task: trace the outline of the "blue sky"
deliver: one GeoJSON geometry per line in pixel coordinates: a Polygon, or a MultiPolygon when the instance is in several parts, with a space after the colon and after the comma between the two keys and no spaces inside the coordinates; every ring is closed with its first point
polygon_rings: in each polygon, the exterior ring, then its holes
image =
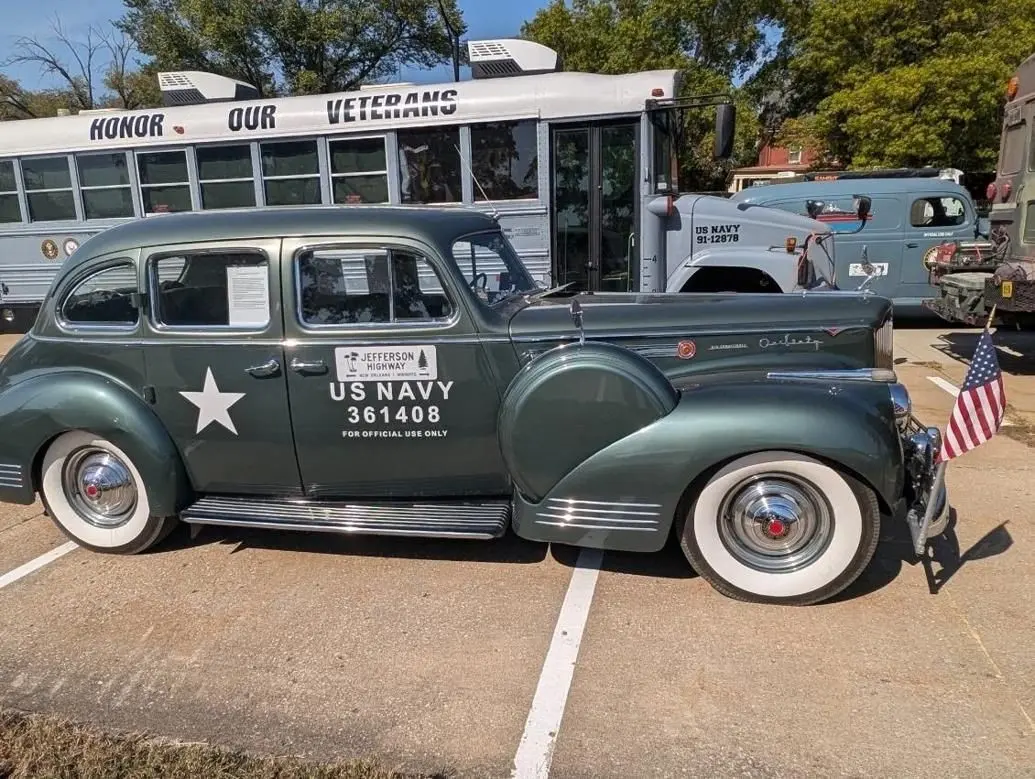
{"type": "MultiPolygon", "coordinates": [[[[51,21],[56,17],[60,20],[63,30],[73,39],[91,24],[100,25],[122,16],[124,7],[121,0],[0,0],[0,16],[3,20],[4,35],[0,39],[0,61],[10,54],[13,42],[21,35],[47,39],[51,36],[51,21]]],[[[517,37],[522,21],[532,17],[538,9],[547,5],[547,0],[458,0],[468,26],[467,37],[484,38],[517,37]]],[[[51,77],[41,77],[38,65],[20,65],[3,69],[4,74],[19,81],[23,87],[32,90],[54,86],[57,82],[51,77]]],[[[423,81],[452,80],[451,64],[429,71],[402,71],[401,79],[423,81]]]]}

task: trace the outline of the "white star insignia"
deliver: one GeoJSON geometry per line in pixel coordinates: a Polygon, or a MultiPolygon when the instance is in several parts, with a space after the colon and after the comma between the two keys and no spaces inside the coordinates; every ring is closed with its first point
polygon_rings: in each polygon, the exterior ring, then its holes
{"type": "Polygon", "coordinates": [[[196,434],[201,432],[210,424],[214,422],[218,423],[237,436],[237,431],[229,414],[229,408],[245,396],[245,393],[220,392],[213,377],[211,368],[207,368],[203,391],[181,391],[180,394],[199,409],[196,434]]]}

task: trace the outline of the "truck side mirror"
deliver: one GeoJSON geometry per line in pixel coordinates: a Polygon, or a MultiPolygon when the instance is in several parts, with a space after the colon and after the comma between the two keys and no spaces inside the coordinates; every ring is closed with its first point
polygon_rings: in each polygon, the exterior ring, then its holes
{"type": "Polygon", "coordinates": [[[714,153],[714,159],[728,159],[732,154],[735,134],[736,114],[736,106],[730,102],[717,105],[716,116],[714,153]]]}
{"type": "Polygon", "coordinates": [[[868,217],[870,213],[871,203],[871,199],[866,196],[855,196],[857,208],[857,213],[859,221],[865,221],[868,217]]]}
{"type": "Polygon", "coordinates": [[[809,217],[815,219],[821,213],[825,204],[821,201],[811,200],[806,200],[806,207],[809,217]]]}

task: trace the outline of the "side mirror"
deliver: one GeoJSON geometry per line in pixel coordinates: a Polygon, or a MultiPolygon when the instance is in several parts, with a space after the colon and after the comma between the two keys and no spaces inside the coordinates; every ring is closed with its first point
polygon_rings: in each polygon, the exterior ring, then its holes
{"type": "Polygon", "coordinates": [[[580,344],[584,343],[585,338],[583,328],[583,314],[581,306],[577,300],[573,299],[570,304],[570,315],[575,327],[579,330],[580,344]]]}
{"type": "Polygon", "coordinates": [[[825,205],[823,201],[807,200],[806,205],[807,212],[810,217],[814,219],[821,213],[825,205]]]}
{"type": "Polygon", "coordinates": [[[732,154],[735,134],[736,116],[736,106],[730,102],[717,105],[715,132],[714,159],[728,159],[732,154]]]}
{"type": "Polygon", "coordinates": [[[855,196],[857,211],[857,216],[860,221],[865,221],[870,214],[871,200],[868,196],[855,196]]]}

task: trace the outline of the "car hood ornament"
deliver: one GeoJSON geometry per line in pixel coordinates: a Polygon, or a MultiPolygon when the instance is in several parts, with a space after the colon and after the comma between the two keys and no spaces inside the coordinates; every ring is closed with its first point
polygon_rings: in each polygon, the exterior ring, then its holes
{"type": "Polygon", "coordinates": [[[570,304],[570,313],[572,321],[579,332],[579,341],[580,345],[585,344],[585,336],[583,328],[583,313],[582,308],[578,301],[573,299],[570,304]]]}

